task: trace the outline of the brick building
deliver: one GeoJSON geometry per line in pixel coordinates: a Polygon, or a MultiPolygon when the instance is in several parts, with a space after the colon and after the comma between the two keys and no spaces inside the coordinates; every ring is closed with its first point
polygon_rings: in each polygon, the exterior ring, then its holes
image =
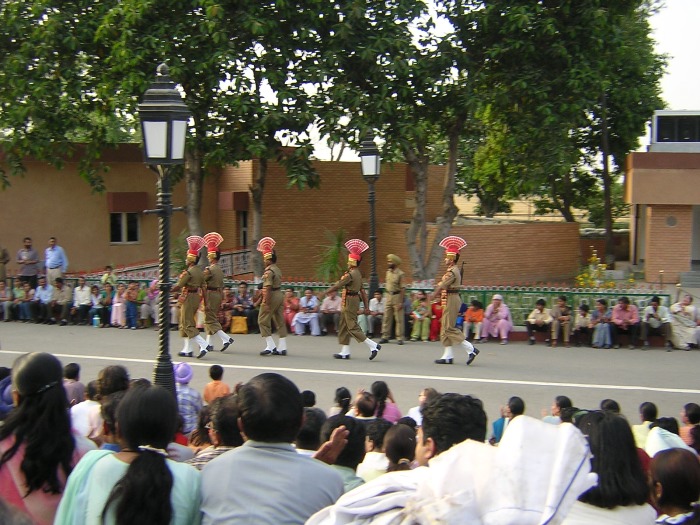
{"type": "MultiPolygon", "coordinates": [[[[118,267],[157,259],[157,216],[141,213],[156,206],[156,176],[143,163],[139,145],[129,144],[105,152],[102,158],[111,168],[105,176],[106,190],[105,194],[92,194],[90,187],[77,175],[77,162],[67,162],[61,171],[42,163],[27,160],[25,177],[11,179],[11,187],[0,193],[0,244],[8,247],[13,257],[24,236],[33,237],[35,249],[42,253],[49,236],[55,236],[68,253],[71,272],[96,270],[108,264],[118,267]]],[[[286,276],[313,279],[319,255],[328,240],[325,233],[344,229],[349,236],[367,239],[369,235],[367,187],[357,162],[315,162],[321,181],[321,188],[303,191],[288,187],[284,168],[274,163],[269,163],[263,200],[262,233],[276,239],[281,265],[286,276]]],[[[451,234],[463,236],[470,243],[465,252],[465,283],[491,285],[570,280],[579,272],[580,252],[578,225],[559,222],[537,222],[520,224],[459,226],[452,229],[451,234]]],[[[223,169],[205,179],[203,194],[202,224],[205,231],[218,230],[224,237],[223,250],[243,248],[252,242],[252,203],[249,190],[257,166],[255,160],[223,169]]],[[[402,257],[409,268],[405,236],[414,206],[414,193],[406,165],[385,163],[376,186],[377,264],[379,275],[383,277],[385,254],[392,252],[402,257]]],[[[432,166],[430,172],[427,219],[432,222],[441,212],[441,198],[444,167],[432,166]]],[[[174,213],[171,231],[174,237],[186,228],[185,213],[174,213]]],[[[185,185],[179,182],[173,189],[173,205],[185,205],[185,185]]],[[[7,267],[11,274],[17,267],[12,261],[7,267]]],[[[369,274],[369,256],[362,269],[369,274]]],[[[429,225],[429,236],[434,235],[434,227],[429,225]]]]}

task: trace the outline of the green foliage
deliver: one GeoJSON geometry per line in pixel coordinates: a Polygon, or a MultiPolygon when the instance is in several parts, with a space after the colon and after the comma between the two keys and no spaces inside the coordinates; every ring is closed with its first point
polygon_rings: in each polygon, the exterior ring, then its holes
{"type": "MultiPolygon", "coordinates": [[[[585,209],[588,209],[588,220],[597,228],[603,228],[605,225],[605,203],[600,191],[590,197],[585,209]]],[[[612,187],[612,193],[611,206],[613,221],[629,215],[630,206],[624,202],[624,187],[619,181],[615,181],[612,187]]]]}
{"type": "Polygon", "coordinates": [[[340,229],[335,232],[331,232],[327,230],[324,233],[329,244],[317,246],[320,250],[317,256],[316,276],[323,282],[336,282],[345,270],[346,266],[344,263],[345,259],[345,250],[344,243],[347,237],[347,231],[340,229]]]}
{"type": "Polygon", "coordinates": [[[179,275],[186,267],[187,244],[186,239],[190,235],[186,230],[182,230],[177,236],[175,240],[171,241],[170,258],[170,271],[171,275],[179,275]]]}

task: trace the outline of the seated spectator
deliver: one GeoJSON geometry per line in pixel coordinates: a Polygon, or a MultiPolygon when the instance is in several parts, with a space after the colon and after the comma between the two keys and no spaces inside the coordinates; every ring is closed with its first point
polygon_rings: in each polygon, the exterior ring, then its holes
{"type": "MultiPolygon", "coordinates": [[[[97,384],[98,400],[102,403],[111,395],[117,392],[125,391],[129,388],[130,382],[128,371],[122,365],[111,365],[104,368],[98,373],[97,384]]],[[[103,422],[100,407],[91,407],[88,415],[91,428],[94,429],[88,437],[99,445],[102,443],[103,422]]]]}
{"type": "Polygon", "coordinates": [[[442,316],[443,310],[441,302],[439,298],[431,301],[431,321],[430,328],[429,341],[437,341],[440,339],[441,323],[442,316]]]}
{"type": "Polygon", "coordinates": [[[371,421],[376,419],[376,415],[378,403],[374,395],[369,392],[360,391],[356,396],[352,409],[347,415],[349,415],[358,419],[366,421],[371,421]]]}
{"type": "Polygon", "coordinates": [[[66,326],[70,315],[70,310],[73,303],[73,296],[71,288],[64,281],[62,277],[56,277],[55,284],[50,305],[51,317],[51,321],[53,324],[58,323],[62,326],[66,326]]]}
{"type": "Polygon", "coordinates": [[[410,315],[413,323],[410,335],[410,340],[415,342],[419,340],[425,341],[429,341],[431,319],[430,314],[430,305],[426,293],[422,291],[417,291],[415,300],[411,303],[411,313],[410,315]]]}
{"type": "Polygon", "coordinates": [[[507,427],[515,417],[523,415],[525,410],[525,404],[521,397],[516,396],[512,396],[505,405],[501,407],[501,418],[493,422],[493,434],[489,441],[489,444],[494,445],[499,444],[502,439],[507,427]]]}
{"type": "Polygon", "coordinates": [[[191,466],[168,459],[166,449],[175,431],[177,420],[177,405],[171,393],[159,386],[135,387],[126,393],[117,410],[117,428],[122,451],[116,453],[107,450],[93,451],[85,455],[69,478],[56,518],[56,523],[130,523],[179,524],[196,523],[199,519],[200,493],[199,472],[191,466]]]}
{"type": "Polygon", "coordinates": [[[679,430],[678,423],[675,418],[669,417],[662,417],[657,419],[651,424],[644,449],[648,456],[652,458],[660,451],[674,448],[678,448],[688,450],[694,453],[695,451],[689,446],[683,442],[679,435],[679,430]]]}
{"type": "Polygon", "coordinates": [[[694,428],[700,428],[700,405],[693,403],[689,403],[684,405],[680,413],[680,418],[683,425],[679,430],[679,434],[685,443],[689,445],[692,445],[691,430],[694,428]]]}
{"type": "Polygon", "coordinates": [[[559,424],[562,422],[561,415],[562,410],[570,408],[573,406],[571,399],[568,396],[560,395],[556,396],[550,410],[550,415],[546,415],[546,411],[543,409],[543,416],[542,420],[547,423],[555,424],[559,424]]]}
{"type": "Polygon", "coordinates": [[[525,403],[523,399],[517,396],[510,397],[506,406],[506,416],[511,420],[518,416],[524,415],[525,411],[525,403]]]}
{"type": "Polygon", "coordinates": [[[140,325],[143,329],[151,325],[158,325],[158,318],[159,310],[158,306],[160,290],[159,289],[159,281],[155,279],[150,282],[150,283],[147,289],[141,289],[138,295],[137,302],[139,305],[139,317],[140,325]]]}
{"type": "Polygon", "coordinates": [[[576,425],[588,439],[593,457],[591,461],[592,471],[598,474],[598,484],[580,495],[563,522],[564,525],[589,525],[593,523],[606,523],[653,524],[655,520],[655,513],[652,507],[646,503],[648,496],[646,478],[639,459],[630,427],[624,418],[611,412],[596,411],[587,413],[577,421],[576,425]]]}
{"type": "Polygon", "coordinates": [[[590,326],[593,330],[592,345],[593,348],[603,348],[607,349],[611,348],[613,339],[611,325],[611,314],[607,306],[607,301],[604,299],[597,299],[595,305],[595,309],[591,316],[590,326]]]}
{"type": "Polygon", "coordinates": [[[394,424],[398,419],[402,417],[400,410],[394,401],[393,396],[386,382],[382,381],[375,381],[371,386],[371,391],[377,402],[377,406],[376,417],[384,419],[394,424]]]}
{"type": "Polygon", "coordinates": [[[202,471],[202,521],[204,525],[233,522],[278,525],[282,516],[287,523],[303,523],[315,512],[334,503],[343,492],[343,481],[339,474],[327,465],[297,453],[292,445],[302,424],[303,408],[299,390],[291,381],[277,374],[267,373],[255,377],[241,387],[238,393],[239,425],[241,432],[248,438],[244,444],[210,462],[202,471]]]}
{"type": "Polygon", "coordinates": [[[18,304],[18,319],[24,322],[29,322],[35,320],[36,313],[35,308],[37,304],[35,300],[35,295],[36,291],[32,289],[28,282],[23,283],[23,291],[22,295],[16,295],[19,299],[18,304]]]}
{"type": "MultiPolygon", "coordinates": [[[[30,282],[18,279],[15,279],[13,288],[12,289],[12,294],[13,298],[12,303],[10,306],[10,317],[15,320],[20,320],[20,307],[22,300],[25,296],[25,284],[29,284],[30,282]]],[[[31,285],[29,287],[31,290],[31,285]]]]}
{"type": "Polygon", "coordinates": [[[546,304],[545,300],[540,298],[536,302],[536,306],[529,315],[526,321],[526,327],[528,332],[529,344],[532,345],[536,344],[535,332],[541,332],[545,334],[545,342],[548,342],[552,323],[552,317],[549,310],[545,308],[546,304]]]}
{"type": "Polygon", "coordinates": [[[43,275],[38,278],[38,284],[34,294],[33,301],[34,299],[33,307],[36,309],[34,314],[36,322],[40,322],[45,324],[49,324],[52,318],[51,305],[54,292],[54,287],[47,283],[46,279],[43,275]]]}
{"type": "Polygon", "coordinates": [[[332,290],[323,300],[320,307],[321,316],[320,322],[323,335],[328,334],[328,327],[332,326],[334,330],[337,334],[342,300],[335,290],[332,290]]]}
{"type": "Polygon", "coordinates": [[[362,462],[357,466],[356,473],[360,477],[366,482],[371,480],[387,472],[388,464],[387,456],[384,451],[384,439],[386,432],[395,425],[383,419],[378,419],[367,424],[366,427],[365,456],[362,462]]]}
{"type": "Polygon", "coordinates": [[[666,525],[676,524],[697,525],[700,521],[700,507],[697,502],[700,497],[700,464],[691,452],[679,449],[670,449],[658,453],[651,461],[650,472],[651,499],[659,514],[656,523],[666,525]]]}
{"type": "Polygon", "coordinates": [[[381,290],[374,291],[374,296],[369,301],[368,328],[368,337],[373,337],[377,332],[378,327],[380,332],[381,330],[385,308],[385,301],[381,290]]]}
{"type": "Polygon", "coordinates": [[[223,290],[223,295],[221,304],[217,316],[217,320],[222,327],[222,329],[225,333],[229,333],[231,325],[232,312],[234,308],[235,297],[230,287],[226,286],[223,290]]]}
{"type": "Polygon", "coordinates": [[[88,314],[92,306],[91,293],[91,288],[87,286],[85,278],[81,276],[78,279],[78,285],[73,290],[71,314],[74,318],[76,323],[81,325],[85,325],[89,324],[88,314]]]}
{"type": "Polygon", "coordinates": [[[656,405],[651,402],[643,402],[639,408],[639,412],[641,424],[636,425],[632,425],[632,429],[635,440],[635,443],[638,448],[644,449],[651,426],[658,416],[658,411],[656,405]]]}
{"type": "Polygon", "coordinates": [[[321,430],[321,441],[329,441],[332,431],[342,426],[349,432],[347,439],[347,443],[331,466],[342,477],[345,492],[352,490],[363,484],[364,480],[357,475],[357,467],[363,460],[366,454],[365,449],[366,425],[354,418],[342,415],[336,415],[327,419],[321,430]]]}
{"type": "Polygon", "coordinates": [[[305,408],[310,407],[314,407],[316,403],[316,396],[314,392],[310,390],[305,390],[301,392],[303,405],[305,408]]]}
{"type": "Polygon", "coordinates": [[[662,336],[666,347],[671,350],[670,336],[671,332],[670,317],[670,313],[668,308],[660,304],[660,299],[657,295],[651,298],[649,305],[642,311],[641,326],[641,337],[644,347],[649,347],[648,335],[655,335],[662,336]]]}
{"type": "Polygon", "coordinates": [[[205,385],[203,393],[203,398],[205,403],[210,404],[216,399],[230,394],[231,390],[230,386],[222,381],[224,370],[222,366],[218,365],[212,365],[209,370],[209,374],[212,381],[205,385]]]}
{"type": "Polygon", "coordinates": [[[408,412],[407,416],[411,418],[415,421],[416,426],[420,426],[422,422],[422,408],[429,402],[440,395],[434,388],[429,387],[421,390],[418,397],[418,406],[410,408],[408,412]]]}
{"type": "Polygon", "coordinates": [[[304,419],[301,427],[296,437],[295,446],[298,453],[311,457],[318,450],[321,445],[321,429],[327,418],[324,412],[320,409],[313,407],[304,407],[304,419]]]}
{"type": "Polygon", "coordinates": [[[358,310],[358,314],[357,319],[358,325],[362,331],[365,335],[369,331],[368,326],[368,311],[365,306],[363,301],[360,299],[358,310]]]}
{"type": "Polygon", "coordinates": [[[76,463],[87,451],[96,448],[90,442],[72,433],[69,413],[66,409],[68,404],[62,384],[63,367],[57,358],[47,353],[29,353],[16,358],[12,368],[12,395],[15,407],[0,426],[0,498],[12,507],[29,516],[34,524],[49,525],[54,522],[55,513],[64,491],[66,480],[76,463]]]}
{"type": "Polygon", "coordinates": [[[177,402],[179,413],[183,421],[183,434],[188,435],[196,428],[198,415],[203,405],[201,396],[198,391],[190,387],[189,384],[193,376],[193,371],[191,367],[188,363],[182,362],[174,365],[173,370],[176,384],[177,402]]]}
{"type": "Polygon", "coordinates": [[[64,376],[63,385],[66,392],[67,398],[71,407],[83,401],[85,397],[85,385],[80,382],[80,365],[76,363],[70,363],[64,366],[64,376]]]}
{"type": "Polygon", "coordinates": [[[113,287],[110,283],[106,283],[100,297],[100,303],[102,307],[99,312],[100,318],[100,328],[106,328],[111,326],[113,300],[115,296],[115,291],[113,287]]]}
{"type": "Polygon", "coordinates": [[[201,470],[212,460],[226,452],[242,445],[244,441],[238,426],[238,403],[236,395],[227,395],[215,399],[210,406],[210,420],[207,429],[211,445],[202,449],[192,458],[184,462],[201,470]]]}
{"type": "Polygon", "coordinates": [[[567,298],[564,296],[558,296],[556,303],[551,310],[552,322],[552,327],[551,346],[556,347],[560,332],[566,347],[570,347],[570,340],[572,313],[571,309],[567,304],[567,298]]]}
{"type": "Polygon", "coordinates": [[[234,300],[234,308],[232,312],[232,316],[242,316],[246,317],[247,323],[248,333],[256,333],[258,330],[257,320],[258,316],[258,311],[254,305],[254,300],[253,295],[249,293],[248,286],[246,282],[241,281],[238,286],[238,290],[234,300]]]}
{"type": "Polygon", "coordinates": [[[299,310],[295,316],[293,321],[294,331],[296,335],[304,335],[306,330],[307,325],[312,336],[317,336],[321,335],[319,316],[320,301],[313,293],[311,288],[304,289],[304,297],[301,298],[299,304],[299,310]]]}
{"type": "Polygon", "coordinates": [[[591,345],[591,339],[592,331],[590,327],[591,320],[590,309],[586,303],[580,305],[576,314],[572,328],[572,340],[577,347],[581,347],[585,342],[586,346],[591,345]]]}
{"type": "Polygon", "coordinates": [[[126,325],[126,285],[120,282],[117,286],[115,293],[112,299],[111,312],[111,326],[119,328],[124,328],[126,325]]]}
{"type": "Polygon", "coordinates": [[[97,390],[98,385],[96,379],[89,382],[85,391],[86,399],[70,407],[70,413],[73,430],[82,436],[89,437],[93,432],[96,436],[100,430],[98,426],[100,422],[99,418],[95,418],[91,417],[97,409],[99,411],[100,404],[97,400],[98,395],[97,390]]]}
{"type": "Polygon", "coordinates": [[[334,397],[334,404],[329,410],[327,415],[332,416],[338,414],[347,415],[351,408],[351,402],[352,400],[350,391],[345,387],[340,387],[336,389],[334,397]]]}
{"type": "Polygon", "coordinates": [[[700,315],[696,307],[692,304],[693,298],[690,294],[685,294],[680,301],[674,304],[670,307],[671,331],[671,341],[674,348],[688,350],[692,347],[697,345],[696,333],[700,319],[700,315]]]}
{"type": "Polygon", "coordinates": [[[629,298],[623,296],[618,300],[618,304],[613,308],[611,318],[611,325],[614,344],[615,348],[620,348],[620,335],[627,335],[628,339],[628,347],[631,349],[635,348],[635,342],[638,337],[640,321],[637,306],[630,304],[629,298]]]}
{"type": "Polygon", "coordinates": [[[600,410],[614,413],[619,415],[621,413],[621,409],[619,403],[612,399],[603,399],[600,403],[600,410]]]}
{"type": "Polygon", "coordinates": [[[94,326],[98,327],[102,325],[101,316],[101,311],[103,307],[102,302],[102,297],[98,285],[93,285],[90,289],[90,308],[87,316],[90,323],[94,326]]]}
{"type": "Polygon", "coordinates": [[[284,317],[287,328],[289,332],[293,332],[293,320],[295,316],[299,309],[299,298],[296,297],[295,292],[293,288],[289,288],[285,290],[285,295],[283,303],[284,309],[284,317]]]}
{"type": "Polygon", "coordinates": [[[482,303],[477,300],[472,300],[470,305],[464,313],[463,333],[468,340],[478,339],[482,329],[482,324],[484,316],[484,308],[482,303]]]}
{"type": "Polygon", "coordinates": [[[11,308],[13,300],[12,290],[7,286],[5,281],[1,279],[0,284],[0,314],[5,322],[9,322],[12,318],[11,308]]]}
{"type": "Polygon", "coordinates": [[[508,307],[503,301],[503,297],[499,294],[495,294],[492,299],[492,303],[486,308],[482,325],[481,342],[486,343],[490,337],[499,337],[503,345],[508,344],[508,337],[513,325],[512,318],[508,307]]]}
{"type": "Polygon", "coordinates": [[[121,449],[117,432],[117,410],[127,390],[120,390],[109,395],[102,399],[100,405],[100,415],[102,420],[101,441],[100,449],[105,450],[109,450],[118,453],[121,449]]]}
{"type": "Polygon", "coordinates": [[[409,426],[398,423],[387,430],[384,439],[384,452],[386,456],[388,464],[385,472],[403,471],[411,469],[415,458],[416,442],[416,431],[409,426]]]}

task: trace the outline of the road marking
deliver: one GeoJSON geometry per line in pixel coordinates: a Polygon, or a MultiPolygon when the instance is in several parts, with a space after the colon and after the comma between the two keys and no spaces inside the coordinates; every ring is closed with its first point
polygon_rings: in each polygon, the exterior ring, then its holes
{"type": "MultiPolygon", "coordinates": [[[[577,383],[532,381],[497,378],[470,378],[446,376],[388,373],[382,372],[382,377],[402,379],[467,383],[504,384],[514,385],[576,388],[594,390],[636,390],[654,392],[688,394],[700,394],[700,390],[692,389],[655,387],[636,385],[583,384],[577,383]]],[[[361,372],[342,370],[327,370],[262,366],[233,365],[227,364],[222,367],[231,369],[262,371],[260,372],[275,371],[282,373],[301,373],[323,375],[368,377],[373,379],[377,377],[377,372],[361,372]]],[[[113,364],[115,361],[154,364],[155,359],[143,359],[120,357],[110,357],[54,353],[57,357],[80,360],[96,360],[107,361],[113,364]]],[[[188,361],[191,366],[196,367],[209,368],[211,363],[199,361],[188,361]]],[[[0,353],[21,355],[27,353],[16,351],[0,351],[0,353]]]]}

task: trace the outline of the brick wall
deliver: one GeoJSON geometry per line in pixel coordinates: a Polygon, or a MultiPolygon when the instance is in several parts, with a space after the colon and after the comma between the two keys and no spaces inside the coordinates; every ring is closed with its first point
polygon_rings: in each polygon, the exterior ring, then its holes
{"type": "Polygon", "coordinates": [[[686,205],[648,205],[647,213],[645,276],[646,281],[651,282],[659,281],[659,271],[664,270],[663,281],[667,283],[679,282],[680,278],[679,273],[690,271],[692,227],[692,206],[686,205]],[[675,225],[668,224],[675,219],[675,225]]]}

